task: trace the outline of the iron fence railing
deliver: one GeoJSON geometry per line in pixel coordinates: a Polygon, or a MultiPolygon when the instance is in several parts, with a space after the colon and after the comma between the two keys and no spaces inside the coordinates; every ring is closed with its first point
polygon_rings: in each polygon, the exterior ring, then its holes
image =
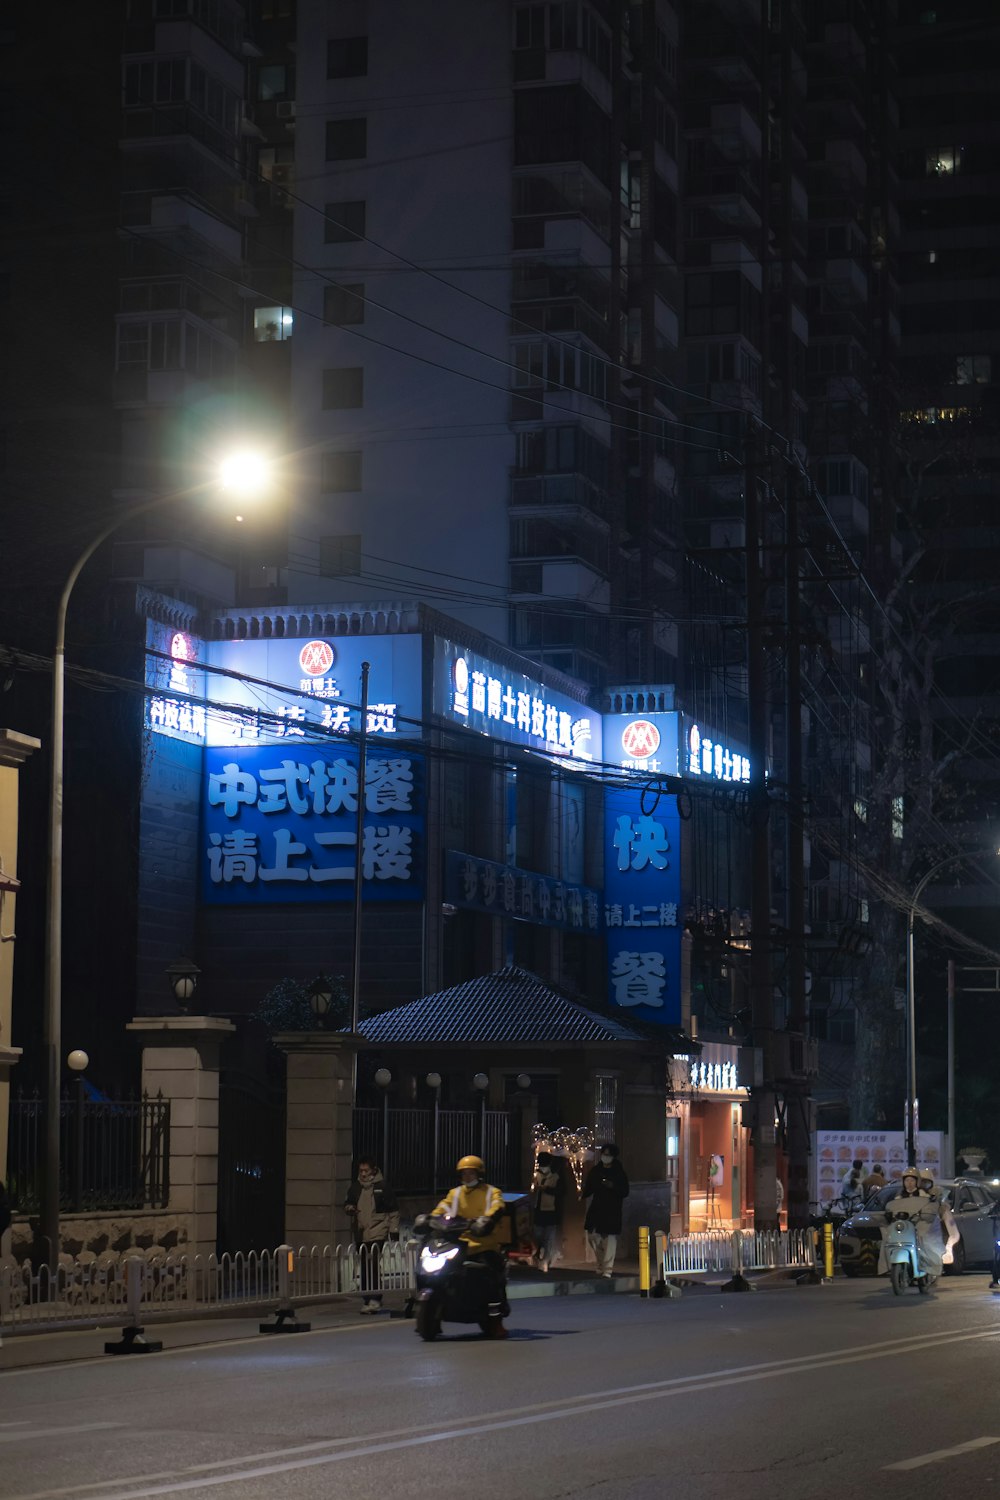
{"type": "Polygon", "coordinates": [[[256,1252],[204,1256],[156,1248],[61,1257],[57,1269],[19,1264],[11,1257],[0,1261],[0,1335],[49,1326],[102,1326],[129,1322],[138,1312],[143,1318],[220,1310],[262,1309],[279,1300],[304,1301],[373,1290],[407,1294],[415,1290],[416,1240],[368,1246],[282,1247],[256,1252]],[[138,1294],[130,1300],[130,1282],[138,1294]]]}
{"type": "MultiPolygon", "coordinates": [[[[88,1099],[79,1087],[60,1099],[60,1207],[64,1212],[109,1211],[147,1207],[165,1208],[169,1202],[170,1101],[160,1096],[118,1100],[88,1099]]],[[[39,1210],[44,1163],[45,1099],[37,1093],[16,1095],[11,1102],[8,1160],[8,1193],[14,1212],[31,1213],[39,1210]]]]}
{"type": "Polygon", "coordinates": [[[463,1155],[472,1153],[483,1157],[491,1181],[504,1188],[521,1187],[517,1118],[504,1110],[466,1110],[377,1107],[357,1107],[354,1112],[354,1155],[371,1154],[378,1160],[387,1180],[398,1193],[434,1192],[454,1182],[454,1163],[463,1155]]]}

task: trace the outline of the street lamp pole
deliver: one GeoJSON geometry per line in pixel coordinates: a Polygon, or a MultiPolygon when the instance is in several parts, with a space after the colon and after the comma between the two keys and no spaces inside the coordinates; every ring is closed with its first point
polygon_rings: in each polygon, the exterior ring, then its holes
{"type": "Polygon", "coordinates": [[[908,1166],[916,1166],[916,1126],[917,1090],[914,957],[914,931],[916,911],[920,896],[933,878],[949,865],[970,857],[969,852],[951,854],[933,864],[918,883],[910,903],[908,915],[906,960],[907,1020],[907,1047],[906,1153],[908,1166]]]}
{"type": "Polygon", "coordinates": [[[353,931],[351,989],[351,1033],[357,1034],[360,1016],[361,943],[363,902],[362,894],[366,767],[367,757],[367,728],[370,662],[363,661],[361,665],[360,708],[360,725],[358,759],[356,836],[356,859],[353,895],[353,931]]]}
{"type": "MultiPolygon", "coordinates": [[[[45,962],[43,1048],[46,1093],[44,1170],[40,1218],[41,1238],[48,1243],[49,1264],[57,1268],[60,1249],[60,1127],[59,1110],[61,1015],[65,678],[65,644],[68,609],[73,590],[84,568],[103,543],[123,525],[206,487],[198,486],[191,489],[162,495],[130,508],[106,525],[80,554],[68,575],[58,603],[53,656],[47,888],[47,920],[45,962]]],[[[255,483],[246,466],[249,456],[235,461],[244,467],[231,468],[223,483],[230,487],[255,483]]]]}

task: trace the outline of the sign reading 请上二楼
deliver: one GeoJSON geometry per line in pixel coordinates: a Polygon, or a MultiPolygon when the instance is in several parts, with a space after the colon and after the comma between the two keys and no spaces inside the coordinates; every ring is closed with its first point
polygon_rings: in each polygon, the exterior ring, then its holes
{"type": "Polygon", "coordinates": [[[604,933],[607,945],[609,997],[611,1002],[647,1019],[669,1025],[681,1024],[680,968],[681,928],[679,924],[680,890],[680,820],[674,795],[644,801],[640,789],[610,788],[605,791],[605,878],[604,933]]]}
{"type": "Polygon", "coordinates": [[[602,924],[602,908],[599,893],[590,888],[450,850],[445,853],[445,899],[455,906],[571,931],[600,935],[602,924]]]}
{"type": "Polygon", "coordinates": [[[421,705],[421,653],[419,636],[324,638],[317,636],[207,642],[149,620],[147,627],[147,687],[146,724],[157,733],[212,745],[250,745],[325,738],[358,730],[361,662],[370,662],[367,733],[378,739],[419,738],[421,705]]]}
{"type": "Polygon", "coordinates": [[[584,704],[440,637],[434,642],[433,712],[454,724],[458,724],[494,738],[581,762],[601,761],[601,715],[584,704]]]}
{"type": "MultiPolygon", "coordinates": [[[[353,747],[303,746],[298,753],[288,745],[209,747],[205,750],[201,887],[203,899],[213,905],[351,899],[355,879],[358,782],[357,754],[353,747]]],[[[424,824],[423,759],[370,748],[365,777],[365,815],[361,865],[365,900],[419,900],[423,895],[424,824]]]]}

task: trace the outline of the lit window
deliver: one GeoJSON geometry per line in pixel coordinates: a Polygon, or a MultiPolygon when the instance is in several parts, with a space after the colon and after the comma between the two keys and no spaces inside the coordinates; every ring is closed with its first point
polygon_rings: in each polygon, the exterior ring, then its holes
{"type": "Polygon", "coordinates": [[[272,306],[254,309],[254,342],[283,341],[291,338],[293,330],[293,310],[286,306],[272,306]]]}
{"type": "Polygon", "coordinates": [[[936,176],[951,175],[961,170],[963,147],[958,147],[930,148],[926,154],[926,174],[936,176]]]}
{"type": "Polygon", "coordinates": [[[986,354],[960,355],[956,357],[956,383],[964,385],[973,384],[988,384],[991,380],[991,356],[986,354]]]}
{"type": "Polygon", "coordinates": [[[902,840],[904,836],[904,798],[900,796],[892,798],[891,809],[891,835],[894,839],[902,840]]]}

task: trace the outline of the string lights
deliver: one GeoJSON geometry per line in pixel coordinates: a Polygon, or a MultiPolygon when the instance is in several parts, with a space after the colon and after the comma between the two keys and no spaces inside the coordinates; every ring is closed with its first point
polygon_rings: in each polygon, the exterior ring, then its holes
{"type": "Polygon", "coordinates": [[[582,1191],[583,1174],[586,1157],[595,1153],[596,1138],[593,1130],[585,1126],[570,1129],[563,1127],[552,1129],[542,1124],[536,1124],[533,1128],[533,1144],[536,1161],[540,1152],[546,1151],[565,1156],[570,1162],[578,1194],[582,1191]]]}

